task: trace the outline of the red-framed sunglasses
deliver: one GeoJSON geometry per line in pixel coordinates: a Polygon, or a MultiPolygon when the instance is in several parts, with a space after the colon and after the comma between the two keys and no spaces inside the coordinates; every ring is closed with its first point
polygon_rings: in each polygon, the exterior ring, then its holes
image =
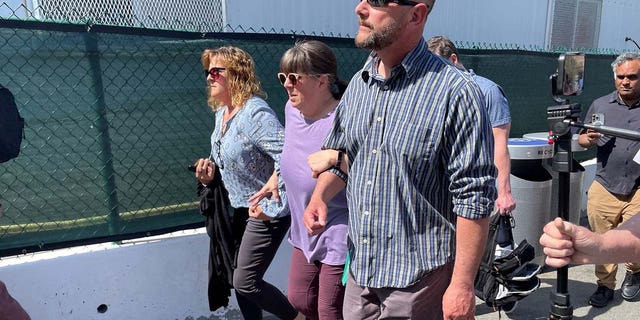
{"type": "Polygon", "coordinates": [[[205,76],[206,77],[208,77],[210,75],[212,77],[213,81],[217,81],[221,76],[221,71],[226,70],[226,68],[220,67],[213,67],[208,70],[204,70],[205,76]]]}

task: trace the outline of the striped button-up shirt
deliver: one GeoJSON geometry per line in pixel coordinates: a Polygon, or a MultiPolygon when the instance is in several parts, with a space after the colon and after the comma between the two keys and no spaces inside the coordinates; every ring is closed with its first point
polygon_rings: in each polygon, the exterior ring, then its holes
{"type": "Polygon", "coordinates": [[[325,141],[324,148],[346,150],[351,161],[347,186],[349,213],[349,252],[351,256],[351,271],[358,286],[404,288],[416,282],[428,272],[452,261],[455,255],[455,225],[457,216],[473,219],[482,219],[490,214],[496,194],[495,183],[496,170],[493,164],[493,139],[481,91],[469,75],[430,53],[423,38],[416,48],[409,53],[400,64],[394,67],[387,80],[375,72],[378,59],[374,54],[352,79],[338,107],[333,129],[325,141]]]}

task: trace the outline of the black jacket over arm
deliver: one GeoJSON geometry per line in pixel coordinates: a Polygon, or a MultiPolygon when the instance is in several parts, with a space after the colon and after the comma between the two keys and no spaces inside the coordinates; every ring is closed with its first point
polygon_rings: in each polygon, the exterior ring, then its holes
{"type": "Polygon", "coordinates": [[[209,307],[212,312],[219,308],[228,306],[230,293],[233,286],[233,271],[236,267],[237,255],[246,223],[247,217],[231,216],[231,209],[228,194],[222,182],[221,175],[216,167],[213,181],[206,186],[198,183],[198,193],[201,197],[200,204],[200,213],[206,217],[205,226],[210,239],[209,261],[208,266],[209,274],[208,291],[209,307]]]}

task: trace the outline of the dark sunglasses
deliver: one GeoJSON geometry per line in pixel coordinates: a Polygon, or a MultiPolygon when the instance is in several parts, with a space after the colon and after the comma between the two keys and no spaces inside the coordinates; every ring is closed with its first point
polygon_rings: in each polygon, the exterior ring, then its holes
{"type": "Polygon", "coordinates": [[[302,75],[297,73],[292,73],[286,74],[282,73],[278,73],[277,76],[281,84],[284,85],[287,79],[289,79],[290,83],[295,86],[296,85],[298,80],[302,77],[302,75]]]}
{"type": "Polygon", "coordinates": [[[221,76],[221,71],[226,70],[226,68],[218,67],[214,67],[208,70],[204,70],[205,76],[206,77],[208,77],[210,74],[214,81],[217,81],[221,76]]]}
{"type": "Polygon", "coordinates": [[[367,3],[373,7],[383,7],[392,2],[397,4],[399,5],[410,6],[414,6],[418,4],[418,2],[406,0],[367,0],[367,3]]]}

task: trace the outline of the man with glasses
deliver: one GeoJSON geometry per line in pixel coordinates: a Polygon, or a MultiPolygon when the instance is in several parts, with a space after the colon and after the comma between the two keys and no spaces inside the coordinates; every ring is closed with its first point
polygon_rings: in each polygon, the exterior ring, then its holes
{"type": "MultiPolygon", "coordinates": [[[[597,146],[597,165],[595,178],[588,191],[587,210],[590,226],[595,233],[602,234],[626,222],[640,210],[640,164],[632,160],[640,151],[640,142],[604,135],[589,129],[581,132],[578,139],[579,144],[586,148],[597,146]]],[[[640,126],[640,53],[623,53],[616,58],[612,64],[616,91],[595,100],[590,107],[585,119],[591,119],[594,114],[604,114],[604,125],[622,129],[637,130],[640,126]]],[[[588,302],[595,307],[605,307],[612,300],[616,282],[617,264],[596,265],[597,289],[588,302]]],[[[640,292],[640,261],[628,261],[626,268],[627,272],[621,288],[622,297],[626,300],[636,300],[640,292]]]]}
{"type": "MultiPolygon", "coordinates": [[[[481,92],[469,74],[445,62],[430,52],[422,36],[425,23],[435,1],[380,1],[368,0],[359,2],[355,9],[360,24],[355,42],[358,47],[373,50],[363,68],[353,76],[336,112],[334,127],[325,141],[324,148],[341,151],[331,164],[335,166],[321,173],[303,219],[309,233],[317,235],[326,225],[327,201],[346,186],[349,211],[349,248],[350,260],[343,312],[345,319],[473,319],[475,311],[474,279],[486,242],[489,217],[496,194],[492,135],[481,92]]],[[[314,173],[325,169],[312,167],[314,173]]]]}

